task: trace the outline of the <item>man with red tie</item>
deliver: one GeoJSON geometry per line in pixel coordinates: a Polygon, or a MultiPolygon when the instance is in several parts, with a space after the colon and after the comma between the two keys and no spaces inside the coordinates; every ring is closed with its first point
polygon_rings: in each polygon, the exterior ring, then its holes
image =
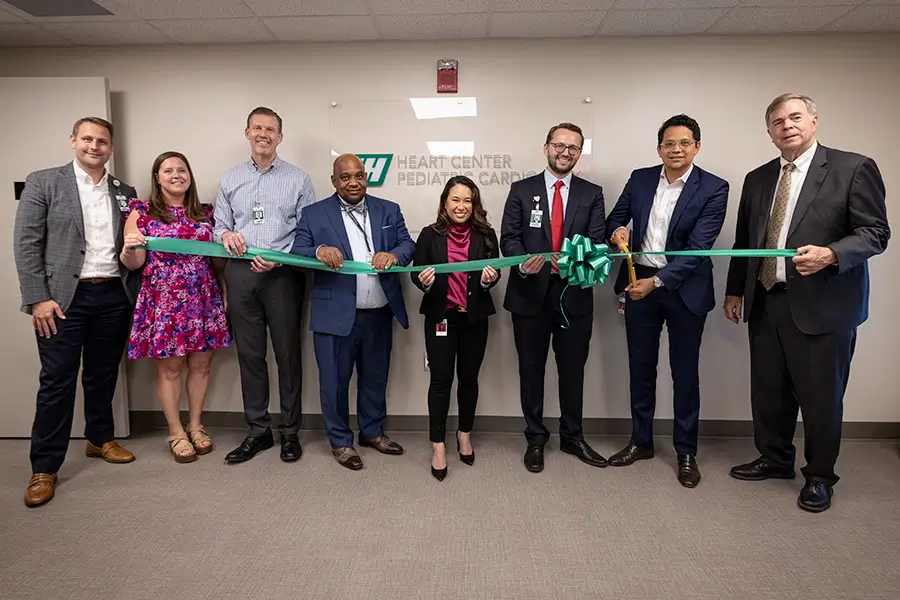
{"type": "MultiPolygon", "coordinates": [[[[544,466],[544,447],[551,434],[543,422],[544,376],[551,339],[559,377],[560,418],[559,423],[560,449],[593,466],[605,467],[608,461],[584,442],[582,429],[583,383],[593,324],[593,291],[577,287],[566,288],[566,282],[560,278],[555,256],[549,263],[542,257],[536,256],[525,261],[508,280],[504,306],[512,315],[513,329],[519,364],[521,402],[526,425],[525,435],[528,446],[523,461],[530,472],[541,472],[544,466]]],[[[605,227],[605,210],[602,188],[571,173],[583,151],[584,137],[580,128],[572,123],[562,123],[551,128],[543,145],[548,167],[542,173],[513,183],[504,209],[501,227],[500,248],[504,256],[559,252],[564,238],[580,234],[596,243],[603,243],[605,227]]]]}

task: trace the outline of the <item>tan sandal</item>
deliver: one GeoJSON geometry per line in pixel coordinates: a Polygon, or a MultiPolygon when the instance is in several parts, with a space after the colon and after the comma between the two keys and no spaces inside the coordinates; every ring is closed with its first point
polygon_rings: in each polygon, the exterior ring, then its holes
{"type": "Polygon", "coordinates": [[[213,451],[213,443],[211,439],[208,435],[204,427],[201,425],[194,429],[188,428],[187,432],[194,447],[198,455],[203,455],[213,451]]]}
{"type": "Polygon", "coordinates": [[[184,432],[167,437],[174,458],[177,463],[189,463],[197,460],[197,454],[187,435],[184,432]]]}

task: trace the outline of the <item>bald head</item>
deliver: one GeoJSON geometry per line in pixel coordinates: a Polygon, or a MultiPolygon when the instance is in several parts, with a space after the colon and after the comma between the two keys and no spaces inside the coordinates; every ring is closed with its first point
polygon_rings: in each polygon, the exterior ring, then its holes
{"type": "Polygon", "coordinates": [[[355,154],[342,154],[335,159],[333,165],[333,173],[331,179],[337,193],[343,200],[351,204],[356,204],[364,198],[367,190],[367,176],[362,162],[355,154]]]}

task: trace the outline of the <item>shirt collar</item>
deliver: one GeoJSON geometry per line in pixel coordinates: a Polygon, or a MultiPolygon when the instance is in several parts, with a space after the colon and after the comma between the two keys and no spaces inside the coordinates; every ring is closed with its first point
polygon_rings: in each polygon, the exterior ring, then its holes
{"type": "Polygon", "coordinates": [[[667,179],[665,175],[665,166],[662,167],[660,174],[660,179],[665,182],[666,185],[671,185],[679,181],[686,184],[693,170],[693,164],[691,164],[688,169],[685,173],[670,184],[667,179]]]}
{"type": "MultiPolygon", "coordinates": [[[[814,142],[809,149],[808,149],[796,159],[793,163],[796,170],[803,172],[807,170],[814,156],[818,146],[817,140],[814,142]]],[[[782,157],[779,157],[780,165],[782,168],[789,162],[782,157]]]]}
{"type": "Polygon", "coordinates": [[[98,186],[105,185],[108,177],[108,173],[104,168],[104,173],[100,181],[96,185],[94,182],[92,177],[78,165],[77,160],[73,160],[74,171],[77,182],[92,186],[98,186]]]}
{"type": "MultiPolygon", "coordinates": [[[[559,178],[554,175],[547,169],[545,169],[544,174],[545,184],[547,188],[552,187],[559,178]]],[[[571,185],[572,173],[570,170],[561,180],[564,184],[564,188],[570,189],[571,185]]]]}
{"type": "Polygon", "coordinates": [[[250,158],[247,164],[250,169],[259,172],[264,172],[278,167],[281,162],[280,157],[276,154],[275,158],[270,166],[264,171],[260,171],[254,160],[250,158]]]}

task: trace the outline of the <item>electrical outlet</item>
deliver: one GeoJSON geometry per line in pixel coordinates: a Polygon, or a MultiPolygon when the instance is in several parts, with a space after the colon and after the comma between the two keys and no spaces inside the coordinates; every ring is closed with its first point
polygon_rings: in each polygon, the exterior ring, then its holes
{"type": "Polygon", "coordinates": [[[430,371],[430,366],[428,356],[426,351],[424,354],[424,369],[426,372],[430,371]]]}

